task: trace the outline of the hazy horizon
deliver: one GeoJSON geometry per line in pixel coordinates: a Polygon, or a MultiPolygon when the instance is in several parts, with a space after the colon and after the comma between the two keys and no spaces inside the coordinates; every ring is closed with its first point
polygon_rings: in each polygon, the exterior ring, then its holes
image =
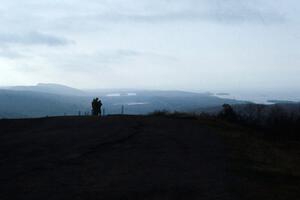
{"type": "Polygon", "coordinates": [[[283,91],[297,92],[300,84],[300,53],[299,49],[300,41],[300,3],[295,0],[280,1],[268,0],[241,1],[235,0],[189,0],[185,1],[173,0],[153,1],[139,0],[89,1],[88,3],[74,0],[49,1],[28,0],[24,2],[12,0],[8,2],[3,2],[0,7],[0,21],[5,30],[0,30],[0,86],[19,85],[34,85],[38,83],[58,83],[82,89],[93,88],[123,88],[202,91],[227,92],[248,90],[249,91],[268,91],[272,92],[283,91]]]}
{"type": "MultiPolygon", "coordinates": [[[[0,89],[10,89],[19,90],[20,88],[13,88],[16,87],[30,87],[26,90],[32,90],[36,86],[40,86],[44,87],[46,93],[48,92],[47,87],[59,86],[68,87],[72,89],[77,89],[83,92],[95,92],[99,91],[100,92],[108,92],[108,94],[112,93],[113,94],[125,92],[152,91],[176,91],[201,93],[208,94],[222,98],[228,98],[237,100],[248,101],[255,103],[270,104],[272,100],[285,101],[300,102],[300,95],[299,90],[295,89],[296,90],[285,90],[259,89],[243,89],[229,90],[231,89],[225,90],[204,90],[206,89],[198,90],[193,90],[175,89],[153,88],[140,88],[138,87],[124,88],[78,88],[73,86],[56,83],[39,83],[32,85],[33,84],[23,85],[16,85],[0,86],[0,89]]],[[[21,88],[23,90],[26,88],[21,88]]]]}

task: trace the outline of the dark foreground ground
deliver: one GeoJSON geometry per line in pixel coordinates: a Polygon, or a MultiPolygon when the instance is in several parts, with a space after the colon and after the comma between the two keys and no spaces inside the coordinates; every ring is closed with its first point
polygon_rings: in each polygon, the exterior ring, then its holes
{"type": "Polygon", "coordinates": [[[300,199],[299,163],[300,151],[300,145],[296,142],[271,142],[261,138],[252,136],[239,127],[204,120],[157,117],[115,116],[100,119],[89,117],[74,117],[52,118],[20,120],[0,120],[0,199],[54,200],[59,199],[120,199],[124,200],[147,199],[274,199],[300,199]]]}

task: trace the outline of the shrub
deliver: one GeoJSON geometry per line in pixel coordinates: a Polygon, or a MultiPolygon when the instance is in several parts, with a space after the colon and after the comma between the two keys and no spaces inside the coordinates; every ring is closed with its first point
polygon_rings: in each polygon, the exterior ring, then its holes
{"type": "Polygon", "coordinates": [[[148,114],[151,116],[166,116],[170,115],[170,112],[166,110],[157,110],[151,113],[148,114]]]}

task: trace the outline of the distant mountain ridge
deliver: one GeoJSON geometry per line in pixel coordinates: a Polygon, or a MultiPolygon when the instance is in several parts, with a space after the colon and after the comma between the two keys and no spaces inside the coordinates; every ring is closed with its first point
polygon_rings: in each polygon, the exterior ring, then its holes
{"type": "Polygon", "coordinates": [[[42,92],[29,91],[9,90],[0,90],[0,118],[13,118],[34,117],[57,116],[62,116],[65,114],[73,115],[77,114],[79,110],[86,110],[89,102],[89,99],[77,96],[60,95],[42,92]]]}
{"type": "Polygon", "coordinates": [[[83,91],[78,89],[63,85],[59,84],[47,83],[40,83],[34,86],[18,86],[8,87],[7,89],[13,90],[24,91],[28,91],[43,92],[47,93],[63,95],[80,96],[84,96],[87,94],[83,91]]]}
{"type": "Polygon", "coordinates": [[[248,102],[216,97],[208,93],[196,93],[181,91],[138,90],[130,89],[116,90],[118,89],[106,90],[81,90],[58,84],[41,84],[34,86],[22,86],[8,87],[4,89],[0,89],[0,118],[12,118],[35,117],[71,115],[76,115],[90,112],[92,98],[99,97],[103,103],[103,110],[105,114],[121,114],[121,106],[125,106],[125,114],[146,114],[158,110],[162,110],[186,112],[204,111],[213,107],[221,107],[224,103],[233,104],[243,104],[248,102]]]}

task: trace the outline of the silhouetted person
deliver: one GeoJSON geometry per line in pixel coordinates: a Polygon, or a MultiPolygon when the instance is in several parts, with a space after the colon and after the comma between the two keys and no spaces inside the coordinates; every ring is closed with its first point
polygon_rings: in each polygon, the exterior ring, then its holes
{"type": "Polygon", "coordinates": [[[101,116],[101,110],[102,104],[101,100],[98,99],[100,98],[95,98],[94,100],[93,98],[92,105],[92,115],[95,116],[101,116]]]}

